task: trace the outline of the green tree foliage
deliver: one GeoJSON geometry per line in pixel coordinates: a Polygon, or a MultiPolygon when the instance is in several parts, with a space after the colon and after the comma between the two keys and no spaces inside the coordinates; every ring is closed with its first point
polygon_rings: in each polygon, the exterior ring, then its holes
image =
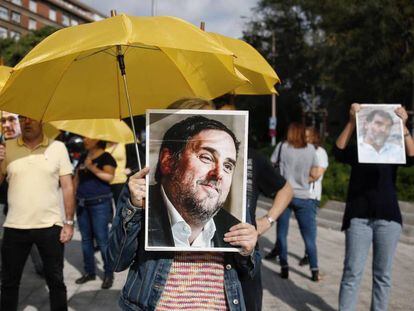
{"type": "Polygon", "coordinates": [[[247,25],[243,38],[253,45],[271,62],[271,35],[275,32],[276,40],[275,68],[283,82],[279,88],[278,113],[284,126],[290,121],[299,119],[300,110],[297,106],[304,94],[310,94],[312,87],[321,99],[322,105],[329,109],[329,123],[335,135],[345,120],[344,116],[351,102],[388,102],[401,103],[411,109],[414,84],[414,1],[407,0],[260,0],[255,8],[253,18],[247,25]]]}
{"type": "Polygon", "coordinates": [[[321,17],[317,26],[323,31],[324,35],[322,47],[324,51],[324,57],[322,61],[323,75],[319,83],[331,93],[327,100],[332,103],[329,105],[331,114],[334,119],[340,120],[343,112],[348,109],[348,104],[354,101],[371,103],[380,102],[388,102],[401,103],[409,108],[412,108],[414,80],[414,2],[410,0],[368,0],[362,1],[352,0],[344,1],[332,0],[324,1],[322,6],[313,1],[302,1],[308,5],[303,9],[312,10],[313,14],[321,17]]]}
{"type": "Polygon", "coordinates": [[[9,39],[0,39],[0,56],[4,59],[5,65],[11,66],[15,66],[27,53],[41,41],[48,36],[57,30],[56,28],[47,26],[41,29],[31,32],[24,36],[22,36],[20,40],[16,41],[9,39]]]}
{"type": "MultiPolygon", "coordinates": [[[[312,31],[313,25],[308,20],[303,11],[296,5],[296,1],[273,1],[263,0],[258,2],[257,6],[254,11],[254,17],[247,25],[247,29],[244,33],[244,39],[258,49],[272,65],[274,61],[276,70],[283,83],[278,88],[279,95],[277,100],[278,108],[278,133],[282,136],[287,124],[293,121],[300,121],[302,108],[300,104],[300,98],[302,93],[310,93],[312,87],[316,86],[319,79],[318,65],[318,59],[314,45],[307,44],[306,40],[311,40],[315,33],[312,31]],[[272,36],[274,32],[275,38],[276,53],[272,56],[272,36]]],[[[270,114],[270,97],[264,98],[249,97],[237,100],[242,108],[250,110],[254,119],[255,124],[259,124],[260,128],[252,126],[251,131],[261,140],[266,140],[267,130],[267,118],[270,114]]]]}
{"type": "MultiPolygon", "coordinates": [[[[349,106],[352,102],[371,103],[401,103],[409,109],[414,109],[414,1],[409,0],[259,0],[252,19],[247,25],[243,38],[257,48],[270,62],[272,61],[271,44],[272,32],[276,37],[275,68],[283,83],[278,88],[278,132],[283,134],[288,124],[301,118],[304,94],[309,94],[314,90],[316,95],[321,98],[321,106],[329,109],[328,121],[330,141],[334,141],[347,119],[349,106]]],[[[324,180],[324,198],[345,200],[350,167],[338,164],[332,158],[324,180]]],[[[266,134],[262,121],[270,115],[270,102],[265,103],[268,107],[265,112],[262,105],[255,104],[263,98],[242,99],[242,107],[251,110],[252,126],[256,136],[263,139],[266,134]],[[260,126],[255,126],[258,119],[260,126]]],[[[397,184],[400,199],[414,201],[414,168],[400,168],[397,184]]]]}

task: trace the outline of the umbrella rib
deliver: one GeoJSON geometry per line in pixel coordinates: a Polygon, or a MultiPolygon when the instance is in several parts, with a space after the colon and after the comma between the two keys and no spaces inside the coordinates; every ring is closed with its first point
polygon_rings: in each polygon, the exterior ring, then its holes
{"type": "Polygon", "coordinates": [[[138,45],[130,44],[128,45],[127,46],[127,47],[136,48],[144,49],[155,50],[160,50],[161,52],[161,48],[160,48],[156,46],[152,46],[138,45]]]}
{"type": "Polygon", "coordinates": [[[75,61],[79,61],[84,59],[95,55],[103,52],[104,53],[108,54],[112,56],[116,57],[116,55],[108,52],[107,51],[112,49],[112,47],[107,47],[107,48],[97,51],[96,51],[91,54],[83,56],[84,57],[75,58],[75,61]]]}
{"type": "Polygon", "coordinates": [[[42,122],[44,118],[44,117],[50,106],[50,104],[54,96],[56,91],[69,67],[74,61],[74,59],[72,59],[67,65],[64,70],[63,70],[61,75],[53,90],[52,95],[51,95],[49,100],[46,105],[45,109],[43,112],[41,119],[42,122]]]}
{"type": "MultiPolygon", "coordinates": [[[[107,51],[112,49],[112,46],[101,50],[93,52],[93,53],[79,57],[75,58],[75,61],[80,61],[86,58],[88,58],[97,54],[101,53],[105,53],[112,56],[116,58],[117,56],[118,55],[109,52],[107,51]]],[[[136,48],[146,49],[153,50],[161,50],[160,48],[156,47],[147,46],[133,45],[119,45],[122,46],[126,46],[127,48],[124,54],[126,54],[127,50],[131,47],[136,48]]]]}
{"type": "Polygon", "coordinates": [[[196,93],[194,91],[186,77],[181,71],[181,70],[178,69],[179,68],[172,58],[160,48],[161,51],[164,52],[165,55],[175,64],[178,70],[178,71],[182,77],[183,79],[186,83],[193,94],[194,97],[198,97],[196,93]]]}

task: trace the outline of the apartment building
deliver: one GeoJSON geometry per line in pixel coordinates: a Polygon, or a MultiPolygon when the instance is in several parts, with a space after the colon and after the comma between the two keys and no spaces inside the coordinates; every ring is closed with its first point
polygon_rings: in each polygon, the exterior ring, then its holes
{"type": "Polygon", "coordinates": [[[79,1],[73,0],[0,0],[0,38],[13,38],[17,40],[23,35],[32,30],[36,30],[48,25],[59,28],[66,27],[96,21],[105,18],[105,15],[79,1]]]}

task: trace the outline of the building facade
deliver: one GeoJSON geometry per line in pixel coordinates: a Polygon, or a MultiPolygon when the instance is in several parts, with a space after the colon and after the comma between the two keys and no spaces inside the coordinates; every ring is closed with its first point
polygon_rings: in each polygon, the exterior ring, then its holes
{"type": "Polygon", "coordinates": [[[105,18],[105,15],[82,3],[80,1],[72,0],[0,0],[0,38],[13,38],[17,40],[23,35],[33,30],[36,30],[48,25],[58,28],[66,27],[96,21],[105,18]]]}

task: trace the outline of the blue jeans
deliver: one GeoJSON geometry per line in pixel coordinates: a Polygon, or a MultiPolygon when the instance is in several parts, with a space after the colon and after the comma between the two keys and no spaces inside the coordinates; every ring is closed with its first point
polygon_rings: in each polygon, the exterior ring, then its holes
{"type": "Polygon", "coordinates": [[[288,251],[287,238],[289,226],[289,222],[292,211],[294,212],[299,225],[300,232],[305,244],[305,250],[309,257],[310,266],[311,270],[318,270],[317,248],[316,244],[317,222],[316,224],[317,207],[316,200],[310,199],[305,199],[293,198],[290,204],[278,219],[277,222],[277,246],[279,249],[279,253],[280,263],[282,267],[288,267],[288,251]]]}
{"type": "Polygon", "coordinates": [[[346,242],[344,266],[339,295],[339,310],[343,311],[348,310],[355,310],[360,282],[362,277],[366,261],[371,244],[373,244],[373,281],[371,305],[371,310],[380,311],[387,310],[389,294],[391,286],[391,276],[392,262],[401,231],[401,226],[398,222],[375,219],[370,219],[352,218],[350,226],[346,231],[346,242]]]}
{"type": "Polygon", "coordinates": [[[81,203],[80,205],[78,201],[77,218],[82,239],[82,249],[84,261],[84,269],[87,274],[95,275],[96,264],[94,254],[94,247],[93,240],[95,239],[100,250],[104,265],[105,276],[112,276],[113,272],[108,264],[108,262],[105,254],[108,243],[110,212],[112,208],[112,198],[105,198],[103,199],[87,201],[81,203]]]}

